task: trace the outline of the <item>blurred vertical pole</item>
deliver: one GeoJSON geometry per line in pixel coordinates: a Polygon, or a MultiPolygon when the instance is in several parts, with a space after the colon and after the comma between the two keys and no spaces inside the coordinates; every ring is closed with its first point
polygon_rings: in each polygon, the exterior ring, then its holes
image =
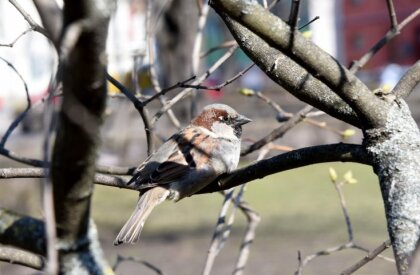
{"type": "Polygon", "coordinates": [[[93,180],[97,150],[99,146],[99,134],[107,97],[105,71],[106,64],[105,51],[105,44],[107,36],[109,18],[114,6],[114,2],[110,0],[66,0],[64,4],[64,23],[60,55],[63,68],[63,99],[59,117],[57,133],[53,151],[51,171],[54,193],[54,203],[57,231],[57,245],[59,253],[59,274],[112,274],[112,270],[103,257],[94,225],[90,220],[90,209],[93,190],[93,180]]]}
{"type": "MultiPolygon", "coordinates": [[[[192,64],[192,55],[199,16],[196,1],[186,0],[176,0],[171,2],[165,10],[162,17],[161,28],[156,34],[156,38],[158,45],[158,58],[162,87],[167,87],[176,83],[189,78],[193,75],[192,64]]],[[[173,108],[177,115],[186,120],[190,119],[190,114],[187,101],[182,101],[173,108]]]]}

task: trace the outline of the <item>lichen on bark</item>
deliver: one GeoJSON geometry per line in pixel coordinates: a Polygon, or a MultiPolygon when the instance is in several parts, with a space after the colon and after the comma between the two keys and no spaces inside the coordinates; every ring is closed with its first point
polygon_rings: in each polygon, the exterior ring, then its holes
{"type": "Polygon", "coordinates": [[[415,250],[420,234],[420,133],[407,105],[403,100],[397,99],[392,105],[388,113],[386,124],[380,128],[365,130],[365,138],[364,143],[369,154],[371,155],[375,172],[379,178],[381,190],[384,202],[386,215],[388,224],[388,230],[392,241],[394,252],[399,268],[399,273],[404,274],[407,272],[411,257],[415,250]]]}

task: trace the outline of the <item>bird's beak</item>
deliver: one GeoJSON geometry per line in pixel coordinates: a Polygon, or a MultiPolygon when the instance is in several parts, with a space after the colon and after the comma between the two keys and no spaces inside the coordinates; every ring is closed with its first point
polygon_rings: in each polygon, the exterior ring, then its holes
{"type": "Polygon", "coordinates": [[[235,119],[235,123],[234,124],[238,126],[239,126],[243,125],[252,121],[252,120],[242,115],[237,115],[239,116],[235,119]]]}

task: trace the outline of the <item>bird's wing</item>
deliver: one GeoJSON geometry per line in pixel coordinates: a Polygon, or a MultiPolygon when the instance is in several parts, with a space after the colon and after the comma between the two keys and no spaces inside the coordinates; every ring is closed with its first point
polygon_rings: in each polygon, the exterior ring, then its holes
{"type": "Polygon", "coordinates": [[[179,133],[174,135],[167,141],[137,169],[129,184],[134,184],[141,189],[144,188],[149,188],[160,185],[164,185],[179,180],[188,173],[190,169],[199,169],[208,165],[208,159],[211,155],[212,147],[208,142],[211,138],[208,134],[201,130],[196,128],[187,128],[179,133]]]}

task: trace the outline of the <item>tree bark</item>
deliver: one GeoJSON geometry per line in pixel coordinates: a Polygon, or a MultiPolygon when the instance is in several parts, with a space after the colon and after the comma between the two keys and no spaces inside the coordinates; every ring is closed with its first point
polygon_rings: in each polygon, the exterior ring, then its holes
{"type": "MultiPolygon", "coordinates": [[[[369,154],[375,171],[379,177],[385,208],[388,227],[398,268],[400,274],[407,274],[409,265],[420,236],[420,133],[405,102],[394,95],[389,96],[375,95],[355,76],[334,59],[308,40],[304,39],[298,32],[292,32],[286,24],[255,2],[236,0],[215,0],[210,3],[225,22],[240,46],[259,67],[276,82],[287,87],[289,91],[304,101],[313,105],[331,115],[358,126],[364,131],[364,145],[369,154]],[[331,99],[340,102],[332,93],[342,99],[345,104],[334,105],[331,99]],[[357,114],[357,122],[353,117],[357,114]]],[[[413,88],[418,79],[415,73],[408,75],[398,89],[413,88]]],[[[398,95],[407,95],[410,91],[398,91],[398,95]]],[[[412,70],[417,71],[418,63],[412,70]]]]}
{"type": "Polygon", "coordinates": [[[374,169],[379,178],[382,193],[389,232],[398,268],[400,274],[407,274],[410,263],[420,237],[420,132],[410,112],[406,103],[402,100],[397,99],[398,103],[395,102],[388,113],[387,122],[384,127],[366,130],[364,143],[372,159],[374,169]]]}
{"type": "Polygon", "coordinates": [[[103,256],[98,241],[96,231],[90,221],[90,215],[91,197],[93,193],[93,182],[99,137],[99,132],[106,103],[105,52],[105,46],[111,9],[113,5],[112,1],[103,0],[81,1],[67,0],[64,6],[64,24],[63,39],[70,47],[61,52],[63,71],[63,98],[62,105],[59,115],[59,123],[53,153],[51,171],[54,193],[54,202],[57,231],[60,268],[59,273],[64,274],[106,274],[110,269],[103,256]],[[67,31],[73,28],[80,28],[78,36],[72,37],[67,31]]]}

